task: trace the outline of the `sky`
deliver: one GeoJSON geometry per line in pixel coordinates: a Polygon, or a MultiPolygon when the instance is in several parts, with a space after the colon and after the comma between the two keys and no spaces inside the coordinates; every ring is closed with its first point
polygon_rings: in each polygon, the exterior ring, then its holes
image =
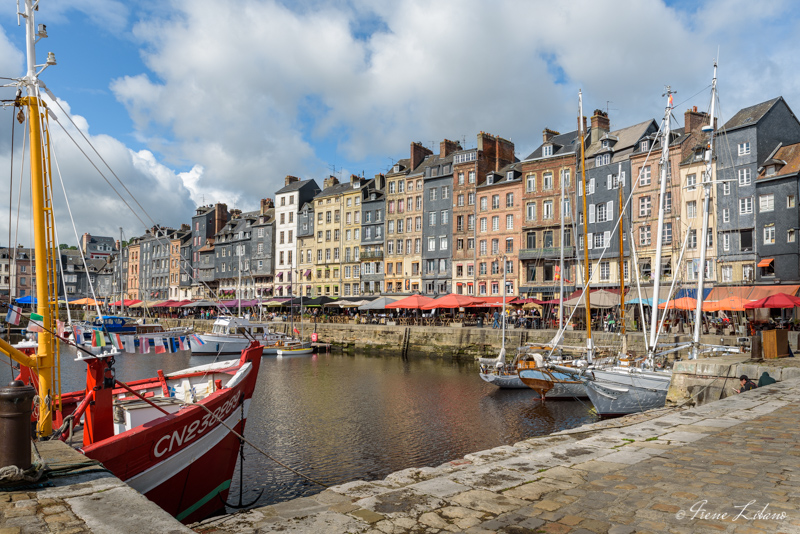
{"type": "MultiPolygon", "coordinates": [[[[542,130],[574,131],[578,114],[577,91],[582,90],[586,117],[596,108],[609,112],[612,130],[663,116],[665,85],[676,91],[674,128],[682,126],[685,109],[708,110],[713,61],[718,57],[719,118],[724,122],[739,109],[782,95],[791,107],[800,107],[800,86],[794,36],[800,28],[800,13],[790,0],[743,1],[575,0],[568,2],[504,0],[367,0],[316,1],[218,0],[41,0],[36,22],[47,26],[48,37],[37,44],[37,64],[52,50],[58,62],[40,76],[53,95],[51,130],[61,181],[54,172],[54,203],[60,242],[74,244],[79,234],[134,237],[153,224],[176,227],[189,222],[197,206],[218,202],[251,211],[283,185],[286,174],[322,182],[330,173],[345,181],[351,173],[371,177],[408,155],[411,142],[421,142],[436,152],[445,137],[473,148],[481,131],[512,140],[522,160],[542,142],[542,130]],[[103,158],[92,158],[102,175],[83,156],[69,136],[89,152],[79,128],[103,158]]],[[[0,193],[11,210],[0,214],[0,243],[31,244],[30,187],[20,179],[25,137],[21,125],[15,128],[12,166],[12,108],[0,110],[0,193]]],[[[24,27],[17,26],[14,1],[6,0],[0,13],[0,77],[24,76],[24,27]]],[[[1,99],[13,99],[13,89],[3,89],[1,99]]]]}

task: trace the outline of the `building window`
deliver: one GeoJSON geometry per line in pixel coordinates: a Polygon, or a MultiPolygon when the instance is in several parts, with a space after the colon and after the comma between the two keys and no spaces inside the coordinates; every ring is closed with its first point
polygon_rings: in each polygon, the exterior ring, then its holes
{"type": "Polygon", "coordinates": [[[429,215],[429,226],[431,227],[436,225],[437,217],[437,216],[436,212],[430,212],[429,215]]]}
{"type": "Polygon", "coordinates": [[[687,175],[687,186],[686,190],[689,191],[694,191],[696,188],[696,174],[691,174],[687,175]]]}
{"type": "Polygon", "coordinates": [[[447,250],[448,248],[447,238],[445,237],[440,237],[440,250],[447,250]]]}
{"type": "Polygon", "coordinates": [[[750,143],[748,142],[744,142],[739,144],[738,145],[738,155],[741,156],[750,154],[750,143]]]}
{"type": "Polygon", "coordinates": [[[553,173],[551,172],[545,172],[543,175],[543,190],[552,190],[553,188],[553,173]]]}
{"type": "Polygon", "coordinates": [[[487,227],[487,218],[483,217],[485,218],[481,218],[480,223],[480,231],[482,232],[486,232],[488,228],[487,227]]]}
{"type": "Polygon", "coordinates": [[[690,201],[686,203],[687,218],[692,219],[696,218],[697,212],[697,202],[695,201],[690,201]]]}
{"type": "Polygon", "coordinates": [[[726,266],[722,266],[722,281],[725,282],[732,282],[732,277],[733,267],[730,265],[724,265],[726,266]]]}
{"type": "Polygon", "coordinates": [[[730,249],[730,235],[729,233],[725,233],[724,235],[723,233],[723,250],[725,251],[729,251],[730,249]]]}
{"type": "Polygon", "coordinates": [[[457,198],[457,206],[459,207],[463,207],[464,205],[464,196],[463,194],[459,194],[457,198]]]}
{"type": "Polygon", "coordinates": [[[646,246],[651,244],[651,229],[649,225],[644,225],[639,228],[640,245],[646,246]]]}
{"type": "Polygon", "coordinates": [[[769,212],[774,211],[774,194],[765,194],[759,196],[760,212],[769,212]]]}
{"type": "Polygon", "coordinates": [[[602,281],[606,281],[610,280],[610,262],[606,261],[602,261],[604,262],[600,262],[600,278],[602,281]]]}
{"type": "Polygon", "coordinates": [[[651,196],[647,195],[649,196],[644,196],[639,198],[639,217],[647,217],[651,216],[652,212],[651,196]]]}
{"type": "Polygon", "coordinates": [[[731,190],[730,183],[731,182],[724,182],[723,185],[723,195],[727,196],[730,195],[731,190]]]}
{"type": "Polygon", "coordinates": [[[505,252],[508,253],[513,253],[514,249],[514,243],[513,238],[506,238],[506,245],[505,252]]]}
{"type": "Polygon", "coordinates": [[[723,223],[729,223],[730,221],[730,210],[727,208],[723,208],[723,214],[722,212],[723,218],[723,223]]]}
{"type": "Polygon", "coordinates": [[[464,174],[463,172],[459,172],[457,176],[457,181],[458,185],[464,185],[464,174]]]}
{"type": "Polygon", "coordinates": [[[470,192],[469,194],[468,192],[468,205],[471,205],[469,206],[475,205],[475,194],[474,192],[470,192]]]}
{"type": "Polygon", "coordinates": [[[512,193],[507,193],[506,196],[506,208],[512,208],[514,205],[514,194],[512,193]]]}
{"type": "Polygon", "coordinates": [[[787,231],[787,243],[792,243],[796,242],[796,230],[794,229],[790,229],[788,230],[787,231]]]}
{"type": "Polygon", "coordinates": [[[795,195],[788,195],[787,198],[787,209],[794,208],[796,207],[796,199],[795,195]]]}
{"type": "Polygon", "coordinates": [[[743,169],[738,169],[738,180],[739,186],[746,186],[751,184],[751,170],[747,168],[743,169]]]}
{"type": "Polygon", "coordinates": [[[664,223],[663,229],[662,244],[665,245],[670,245],[672,242],[672,223],[671,222],[667,223],[664,223]]]}
{"type": "Polygon", "coordinates": [[[692,229],[690,230],[689,231],[689,236],[687,246],[690,249],[696,249],[697,247],[697,230],[693,229],[692,229]]]}
{"type": "Polygon", "coordinates": [[[642,168],[640,176],[640,181],[639,185],[642,186],[651,185],[651,168],[649,165],[642,168]]]}
{"type": "Polygon", "coordinates": [[[769,224],[771,225],[766,225],[763,229],[763,237],[764,241],[763,241],[765,245],[770,244],[775,244],[775,228],[774,224],[769,224]]]}
{"type": "Polygon", "coordinates": [[[547,145],[543,147],[543,157],[549,157],[553,155],[553,146],[551,145],[547,145]]]}
{"type": "Polygon", "coordinates": [[[554,217],[553,208],[553,200],[547,200],[543,202],[543,219],[551,219],[554,217]]]}
{"type": "Polygon", "coordinates": [[[753,197],[747,197],[739,199],[739,212],[741,215],[752,214],[753,212],[753,197]]]}
{"type": "Polygon", "coordinates": [[[435,251],[436,249],[436,245],[435,238],[433,237],[429,237],[428,240],[428,251],[435,251]]]}
{"type": "Polygon", "coordinates": [[[529,202],[526,206],[526,220],[531,221],[535,221],[536,219],[536,203],[534,202],[529,202]]]}
{"type": "Polygon", "coordinates": [[[481,240],[479,244],[479,249],[480,255],[486,255],[487,251],[487,244],[486,240],[481,240]]]}
{"type": "Polygon", "coordinates": [[[506,216],[506,229],[509,230],[513,230],[514,228],[514,216],[510,214],[506,216]]]}
{"type": "Polygon", "coordinates": [[[536,190],[536,175],[534,174],[529,174],[526,178],[526,192],[535,192],[536,190]]]}

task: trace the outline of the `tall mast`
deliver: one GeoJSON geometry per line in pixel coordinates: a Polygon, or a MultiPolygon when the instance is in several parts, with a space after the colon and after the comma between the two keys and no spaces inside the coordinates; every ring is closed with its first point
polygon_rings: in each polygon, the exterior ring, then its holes
{"type": "MultiPolygon", "coordinates": [[[[53,318],[50,306],[49,263],[52,251],[48,243],[47,228],[52,229],[52,206],[46,202],[47,195],[49,150],[49,144],[45,141],[47,134],[42,131],[43,122],[46,117],[45,105],[39,97],[39,83],[35,56],[36,29],[33,0],[25,0],[25,11],[24,15],[26,30],[27,74],[23,81],[28,96],[21,100],[27,105],[30,142],[31,187],[35,253],[35,266],[38,277],[38,282],[35,287],[37,303],[37,314],[42,317],[41,321],[43,331],[38,334],[38,349],[36,359],[36,365],[39,380],[38,395],[43,400],[39,404],[39,417],[37,423],[37,433],[41,436],[49,436],[52,432],[52,406],[61,401],[54,399],[56,393],[53,388],[53,372],[55,348],[55,340],[53,336],[53,318]]],[[[50,53],[46,65],[37,65],[45,68],[51,64],[55,64],[55,60],[50,53]]]]}
{"type": "Polygon", "coordinates": [[[502,321],[502,340],[501,351],[500,353],[503,358],[505,358],[505,342],[506,320],[506,257],[504,254],[503,259],[503,292],[502,315],[501,319],[502,321]]]}
{"type": "MultiPolygon", "coordinates": [[[[579,126],[581,134],[580,137],[580,158],[581,176],[583,191],[583,231],[584,267],[584,289],[586,316],[587,355],[587,359],[590,363],[592,360],[593,347],[591,325],[590,284],[589,264],[588,241],[587,187],[585,169],[585,135],[582,106],[582,93],[579,89],[579,126]]],[[[563,309],[563,299],[560,305],[563,309]]],[[[563,313],[561,307],[558,313],[563,313]]]]}
{"type": "Polygon", "coordinates": [[[619,266],[620,288],[620,312],[621,334],[625,337],[625,292],[624,269],[624,236],[623,187],[624,183],[622,177],[621,162],[618,169],[618,177],[617,181],[618,187],[618,199],[620,216],[619,233],[619,266]]]}
{"type": "Polygon", "coordinates": [[[565,175],[563,168],[560,173],[561,185],[561,193],[560,198],[561,204],[559,213],[560,215],[560,240],[559,287],[559,326],[558,331],[562,333],[563,323],[563,307],[564,285],[564,278],[565,274],[564,269],[564,244],[565,224],[564,220],[565,194],[565,179],[564,181],[565,175]]]}
{"type": "Polygon", "coordinates": [[[699,352],[699,339],[701,330],[702,308],[704,297],[704,285],[708,229],[708,223],[712,190],[711,188],[713,176],[713,155],[715,128],[715,104],[716,100],[717,64],[715,60],[711,92],[711,99],[709,124],[703,127],[701,131],[708,132],[709,140],[705,154],[705,170],[702,181],[704,190],[703,209],[703,220],[701,233],[700,254],[700,262],[697,287],[695,317],[692,349],[690,353],[690,359],[697,359],[699,352]]]}
{"type": "Polygon", "coordinates": [[[123,286],[122,254],[123,234],[123,228],[119,226],[120,234],[120,241],[118,253],[118,264],[117,264],[120,275],[119,274],[120,292],[120,301],[121,311],[120,315],[124,316],[125,308],[124,299],[125,301],[125,296],[123,286]]]}
{"type": "Polygon", "coordinates": [[[661,270],[663,229],[664,221],[664,208],[669,167],[670,128],[672,105],[672,94],[676,93],[668,85],[664,94],[668,98],[664,116],[664,126],[662,142],[659,202],[657,235],[653,297],[653,301],[651,309],[651,321],[650,344],[648,358],[652,363],[657,337],[658,311],[661,270]]]}

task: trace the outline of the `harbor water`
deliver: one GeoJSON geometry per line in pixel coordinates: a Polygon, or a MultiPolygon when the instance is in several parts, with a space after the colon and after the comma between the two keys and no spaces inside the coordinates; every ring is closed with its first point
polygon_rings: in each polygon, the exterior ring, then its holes
{"type": "MultiPolygon", "coordinates": [[[[314,480],[329,486],[356,480],[374,480],[406,468],[439,465],[474,452],[597,421],[588,401],[552,401],[542,405],[531,390],[501,390],[480,380],[476,363],[408,356],[335,353],[285,357],[264,356],[258,384],[250,409],[245,436],[262,451],[314,480]]],[[[317,493],[325,488],[295,474],[246,445],[244,468],[244,503],[250,503],[263,489],[263,493],[255,505],[267,505],[317,493]]],[[[215,361],[215,357],[199,357],[184,352],[169,354],[148,354],[119,358],[115,365],[117,378],[126,382],[155,375],[159,368],[166,373],[215,361]]],[[[71,391],[85,388],[85,365],[67,351],[62,358],[62,391],[71,391]]],[[[239,502],[238,469],[232,484],[229,502],[239,502]]],[[[1,364],[0,379],[6,384],[11,378],[10,365],[1,364]]]]}

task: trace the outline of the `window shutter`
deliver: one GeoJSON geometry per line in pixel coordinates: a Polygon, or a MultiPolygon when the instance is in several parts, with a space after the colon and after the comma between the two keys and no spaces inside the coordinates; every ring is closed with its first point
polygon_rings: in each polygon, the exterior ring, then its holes
{"type": "Polygon", "coordinates": [[[613,201],[609,201],[607,202],[606,213],[606,220],[609,221],[614,221],[613,201]]]}
{"type": "Polygon", "coordinates": [[[589,189],[588,193],[590,194],[594,194],[595,190],[595,179],[591,177],[589,185],[589,189]]]}
{"type": "Polygon", "coordinates": [[[611,190],[612,188],[613,181],[613,177],[610,173],[607,177],[607,190],[611,190]]]}
{"type": "Polygon", "coordinates": [[[625,188],[625,171],[622,171],[620,174],[620,183],[621,187],[625,188]]]}
{"type": "Polygon", "coordinates": [[[611,240],[611,232],[609,231],[605,231],[604,234],[604,248],[608,248],[609,244],[611,240]]]}
{"type": "Polygon", "coordinates": [[[588,207],[588,221],[591,225],[591,223],[595,223],[595,205],[593,204],[589,204],[588,207]]]}
{"type": "Polygon", "coordinates": [[[593,249],[593,233],[588,233],[588,247],[590,250],[593,249]]]}

